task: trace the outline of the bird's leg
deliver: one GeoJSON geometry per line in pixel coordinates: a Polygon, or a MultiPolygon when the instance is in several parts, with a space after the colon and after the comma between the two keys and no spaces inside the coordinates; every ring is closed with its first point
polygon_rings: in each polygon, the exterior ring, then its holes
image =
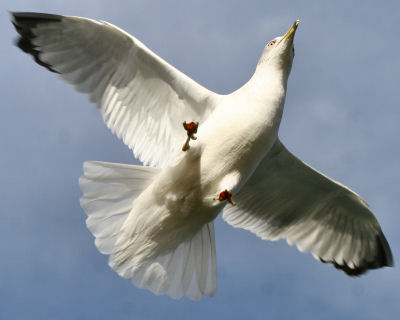
{"type": "Polygon", "coordinates": [[[190,139],[190,136],[188,136],[187,139],[182,148],[182,151],[187,151],[190,147],[189,143],[190,139]]]}
{"type": "Polygon", "coordinates": [[[219,196],[214,198],[214,200],[217,200],[222,201],[226,200],[234,206],[236,204],[235,201],[233,201],[231,192],[230,192],[226,189],[220,193],[219,196]]]}
{"type": "Polygon", "coordinates": [[[194,140],[195,140],[198,138],[193,135],[198,132],[197,131],[199,123],[197,121],[196,123],[194,122],[186,123],[186,121],[182,123],[184,128],[187,132],[187,139],[182,148],[182,151],[187,151],[190,147],[189,143],[191,139],[194,140]]]}

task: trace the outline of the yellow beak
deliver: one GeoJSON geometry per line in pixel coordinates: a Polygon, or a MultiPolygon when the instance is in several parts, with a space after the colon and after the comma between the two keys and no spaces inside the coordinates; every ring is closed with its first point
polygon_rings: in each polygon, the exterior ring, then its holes
{"type": "Polygon", "coordinates": [[[283,40],[292,38],[293,37],[298,26],[300,22],[300,20],[296,20],[287,32],[279,42],[283,41],[283,40]]]}

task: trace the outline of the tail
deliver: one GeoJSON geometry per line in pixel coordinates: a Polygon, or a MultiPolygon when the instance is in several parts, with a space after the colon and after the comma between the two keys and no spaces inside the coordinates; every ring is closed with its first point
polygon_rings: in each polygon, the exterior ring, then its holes
{"type": "MultiPolygon", "coordinates": [[[[124,223],[131,214],[141,229],[147,225],[150,230],[160,222],[156,214],[149,214],[155,218],[149,219],[148,210],[137,212],[132,209],[135,201],[151,183],[159,171],[157,168],[101,162],[84,162],[84,174],[79,181],[84,194],[81,200],[81,205],[88,216],[86,223],[88,228],[95,237],[95,245],[101,253],[110,255],[109,263],[111,267],[123,277],[132,278],[133,283],[140,288],[147,288],[157,295],[166,294],[176,299],[186,296],[193,300],[198,300],[204,295],[213,296],[217,288],[214,227],[212,222],[204,225],[199,232],[167,251],[160,251],[159,248],[149,246],[150,239],[146,239],[146,232],[142,232],[139,237],[132,235],[130,246],[123,253],[118,246],[118,239],[125,241],[126,234],[123,230],[124,223]],[[154,254],[145,253],[150,258],[138,264],[133,262],[142,257],[144,252],[152,250],[154,254]],[[124,261],[118,261],[117,257],[122,255],[126,257],[124,261]]],[[[160,231],[167,230],[169,226],[160,226],[160,231]]],[[[159,246],[165,246],[164,242],[159,246]]]]}

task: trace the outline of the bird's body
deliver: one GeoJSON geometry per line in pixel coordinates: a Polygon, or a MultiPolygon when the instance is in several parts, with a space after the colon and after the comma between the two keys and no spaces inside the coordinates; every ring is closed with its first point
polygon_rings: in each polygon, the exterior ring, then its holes
{"type": "Polygon", "coordinates": [[[92,101],[97,103],[106,123],[133,151],[136,156],[149,166],[137,166],[87,161],[80,182],[84,194],[80,203],[88,215],[87,226],[96,238],[95,243],[100,252],[110,255],[109,265],[122,276],[131,278],[138,287],[145,287],[158,294],[167,294],[175,298],[186,296],[195,300],[204,295],[212,296],[216,290],[216,259],[213,221],[221,211],[224,219],[234,226],[247,229],[264,239],[273,240],[283,238],[303,251],[311,251],[316,258],[333,264],[350,275],[358,275],[369,269],[393,265],[390,249],[378,223],[364,200],[351,190],[319,173],[293,156],[279,141],[278,132],[284,106],[287,84],[294,56],[293,39],[299,21],[295,22],[286,34],[269,42],[265,48],[252,78],[241,88],[229,95],[218,95],[202,87],[155,55],[139,41],[111,24],[83,18],[31,13],[13,13],[13,22],[21,36],[17,46],[34,56],[37,62],[73,84],[77,90],[88,93],[92,101]],[[188,131],[185,146],[180,147],[185,137],[184,129],[188,131]]]}
{"type": "Polygon", "coordinates": [[[199,156],[199,165],[201,172],[202,188],[212,193],[204,196],[214,195],[225,188],[234,192],[238,192],[255,170],[262,159],[266,156],[278,137],[278,131],[285,101],[287,78],[277,79],[263,77],[261,84],[255,76],[243,87],[231,94],[223,97],[213,112],[200,128],[198,135],[198,141],[193,152],[199,156]]]}
{"type": "MultiPolygon", "coordinates": [[[[276,141],[285,98],[286,79],[277,83],[266,80],[263,88],[253,86],[252,81],[234,93],[221,99],[215,110],[200,127],[195,144],[184,154],[179,149],[172,155],[170,161],[156,176],[152,182],[133,203],[131,213],[122,226],[123,234],[116,243],[112,265],[115,270],[127,259],[136,258],[134,264],[140,266],[148,260],[162,254],[166,254],[173,250],[183,242],[189,240],[206,225],[214,220],[226,204],[213,199],[225,188],[236,194],[246,182],[269,152],[276,141]],[[149,245],[139,255],[136,248],[131,248],[134,242],[142,244],[145,240],[149,245]],[[255,94],[252,90],[261,90],[265,97],[255,94]],[[143,229],[137,230],[138,221],[143,221],[143,229]],[[147,235],[142,239],[138,239],[135,235],[147,235]]],[[[122,268],[119,274],[124,275],[126,270],[122,268]]],[[[130,277],[129,273],[125,276],[130,277]]]]}

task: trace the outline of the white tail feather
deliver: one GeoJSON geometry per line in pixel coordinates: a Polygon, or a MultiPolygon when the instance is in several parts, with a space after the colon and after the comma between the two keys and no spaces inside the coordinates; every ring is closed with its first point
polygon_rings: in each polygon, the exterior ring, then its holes
{"type": "MultiPolygon", "coordinates": [[[[140,288],[146,288],[157,294],[166,294],[176,299],[186,296],[194,300],[198,300],[204,295],[213,296],[217,287],[214,227],[212,222],[206,224],[193,232],[192,236],[180,237],[178,228],[167,219],[163,220],[163,213],[160,206],[146,202],[146,196],[139,197],[146,188],[151,184],[159,169],[148,167],[99,162],[84,162],[84,175],[79,179],[84,195],[81,199],[81,205],[88,215],[86,222],[89,229],[95,237],[95,245],[101,253],[110,255],[109,264],[118,274],[126,278],[132,278],[133,283],[140,288]],[[148,230],[154,230],[154,226],[161,226],[159,239],[170,238],[176,240],[166,243],[155,242],[150,239],[148,230]],[[133,223],[126,223],[128,215],[133,223]],[[170,242],[172,247],[167,248],[170,242]]],[[[180,226],[185,229],[184,225],[180,226]]]]}
{"type": "Polygon", "coordinates": [[[120,230],[131,210],[133,201],[151,182],[153,177],[160,170],[149,167],[92,161],[94,162],[84,162],[84,175],[79,178],[80,185],[84,194],[80,201],[82,207],[88,215],[86,222],[88,228],[96,238],[95,243],[100,252],[104,254],[111,254],[118,236],[120,230]]]}
{"type": "Polygon", "coordinates": [[[147,288],[157,295],[166,294],[175,299],[179,299],[183,296],[186,296],[193,300],[199,300],[204,294],[211,297],[216,293],[217,285],[216,254],[215,247],[214,227],[212,222],[203,226],[201,230],[191,239],[183,242],[175,249],[165,254],[159,255],[149,261],[137,266],[131,260],[127,263],[123,264],[117,264],[111,255],[110,260],[110,266],[123,277],[132,278],[132,282],[139,288],[147,288]]]}

